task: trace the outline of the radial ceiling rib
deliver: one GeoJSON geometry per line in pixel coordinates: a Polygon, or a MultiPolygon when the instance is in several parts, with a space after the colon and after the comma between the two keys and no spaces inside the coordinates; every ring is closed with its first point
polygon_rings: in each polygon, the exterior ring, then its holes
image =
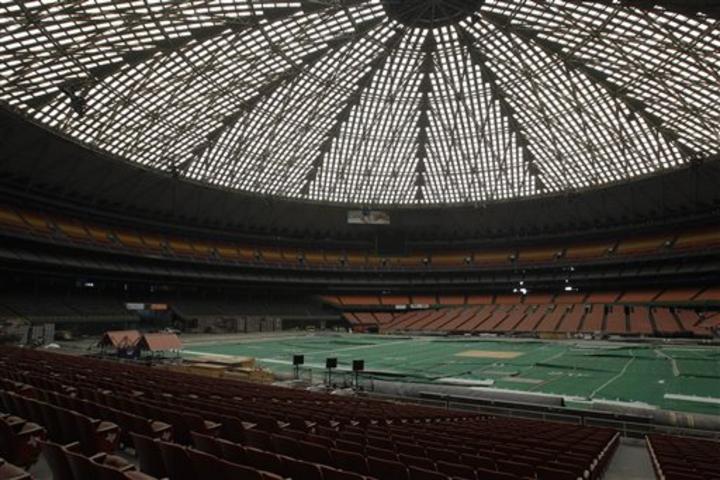
{"type": "Polygon", "coordinates": [[[506,99],[506,94],[502,88],[498,83],[496,77],[487,64],[487,59],[479,49],[474,45],[475,37],[463,26],[458,26],[457,30],[463,44],[468,50],[473,63],[481,69],[483,79],[489,86],[492,92],[492,97],[497,100],[500,105],[500,110],[507,115],[509,129],[517,138],[517,142],[522,151],[522,157],[527,167],[528,174],[532,177],[535,188],[539,191],[544,191],[544,184],[541,179],[544,173],[537,164],[535,156],[529,147],[530,143],[518,119],[518,115],[514,108],[506,99]]]}
{"type": "Polygon", "coordinates": [[[612,96],[625,104],[632,113],[641,117],[649,125],[656,129],[661,136],[667,141],[673,143],[682,154],[690,159],[697,159],[700,155],[692,146],[684,144],[677,133],[668,129],[662,125],[661,119],[649,112],[647,104],[641,100],[629,97],[628,91],[609,80],[609,75],[588,65],[571,51],[566,51],[562,45],[552,40],[542,38],[539,31],[512,27],[512,17],[494,13],[487,13],[483,16],[489,19],[498,27],[514,33],[522,38],[539,46],[550,55],[556,56],[568,69],[580,71],[589,79],[599,85],[612,96]]]}
{"type": "Polygon", "coordinates": [[[50,129],[103,153],[189,180],[260,195],[356,205],[474,204],[594,188],[713,158],[720,154],[720,20],[717,3],[695,0],[198,0],[176,1],[136,0],[0,0],[0,103],[50,129]]]}
{"type": "Polygon", "coordinates": [[[581,63],[601,73],[612,86],[642,107],[648,117],[662,123],[662,130],[680,138],[683,145],[706,156],[720,150],[720,134],[717,119],[720,114],[720,35],[720,22],[700,16],[690,17],[660,10],[655,13],[650,10],[634,8],[609,7],[596,3],[581,4],[566,1],[546,2],[532,0],[512,7],[496,0],[488,3],[488,11],[511,18],[514,28],[538,33],[537,37],[558,44],[565,56],[572,56],[576,63],[581,63]]]}
{"type": "Polygon", "coordinates": [[[663,127],[661,120],[647,111],[647,106],[643,101],[635,99],[629,97],[626,91],[611,82],[606,74],[587,65],[580,59],[570,52],[566,53],[561,45],[551,40],[540,38],[539,31],[512,27],[512,18],[501,14],[491,13],[485,13],[484,17],[491,21],[494,25],[503,30],[517,35],[527,42],[538,46],[546,53],[559,59],[567,69],[581,72],[584,76],[601,87],[611,96],[624,104],[632,113],[642,118],[646,123],[654,128],[667,142],[671,143],[685,156],[691,159],[698,158],[698,153],[693,148],[682,143],[676,133],[663,127]]]}
{"type": "MultiPolygon", "coordinates": [[[[274,79],[269,79],[268,83],[258,88],[257,93],[240,104],[238,110],[231,113],[223,119],[218,127],[207,134],[207,141],[199,145],[191,151],[192,157],[184,161],[179,167],[179,172],[185,172],[192,162],[202,157],[205,152],[221,137],[224,131],[232,127],[240,118],[262,102],[264,98],[272,96],[278,88],[295,78],[289,70],[286,74],[281,75],[274,79]]],[[[378,19],[371,19],[359,24],[353,24],[357,35],[326,39],[327,46],[304,56],[294,59],[294,64],[298,70],[310,69],[327,55],[343,47],[347,44],[356,40],[358,36],[377,26],[382,20],[378,19]]]]}

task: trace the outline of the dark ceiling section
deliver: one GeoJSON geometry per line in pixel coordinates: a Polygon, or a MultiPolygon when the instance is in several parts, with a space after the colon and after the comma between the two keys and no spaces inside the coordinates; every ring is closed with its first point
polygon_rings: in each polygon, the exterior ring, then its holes
{"type": "MultiPolygon", "coordinates": [[[[372,240],[375,236],[377,227],[347,225],[347,208],[304,202],[280,200],[212,188],[148,170],[98,154],[38,127],[5,110],[0,110],[0,201],[29,205],[33,203],[65,212],[91,216],[116,217],[121,221],[144,222],[217,229],[232,232],[304,239],[372,240]]],[[[666,174],[590,192],[461,208],[424,207],[391,209],[392,229],[403,229],[409,242],[440,240],[453,241],[542,236],[591,234],[620,228],[633,229],[673,223],[706,222],[717,218],[720,207],[720,163],[715,159],[666,174]]]]}

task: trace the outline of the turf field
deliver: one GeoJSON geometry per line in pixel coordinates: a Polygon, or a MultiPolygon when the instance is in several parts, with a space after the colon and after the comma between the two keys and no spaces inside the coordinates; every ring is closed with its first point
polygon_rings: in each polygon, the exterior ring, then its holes
{"type": "Polygon", "coordinates": [[[339,370],[349,370],[353,359],[363,359],[367,370],[378,376],[391,376],[397,380],[422,382],[492,381],[495,388],[558,394],[578,400],[599,399],[628,402],[643,402],[663,409],[720,415],[720,349],[709,347],[685,346],[665,346],[588,342],[553,342],[458,338],[418,338],[352,334],[348,335],[312,335],[283,338],[245,340],[237,343],[186,347],[186,355],[223,355],[256,357],[260,364],[278,372],[290,372],[292,354],[305,354],[305,366],[317,370],[315,377],[320,379],[326,357],[337,357],[339,370]],[[698,397],[688,399],[666,398],[667,394],[698,397]]]}

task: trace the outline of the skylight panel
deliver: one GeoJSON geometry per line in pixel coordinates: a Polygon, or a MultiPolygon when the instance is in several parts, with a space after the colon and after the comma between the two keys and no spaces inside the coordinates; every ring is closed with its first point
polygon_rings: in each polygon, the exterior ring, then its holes
{"type": "Polygon", "coordinates": [[[106,152],[166,172],[228,188],[301,199],[368,205],[487,202],[594,187],[676,167],[720,153],[720,32],[716,19],[618,3],[528,0],[454,3],[447,1],[409,15],[381,0],[320,5],[307,14],[305,2],[204,0],[189,2],[83,0],[46,2],[0,2],[0,100],[49,127],[106,152]],[[72,95],[86,101],[86,110],[79,116],[70,103],[72,95]]]}

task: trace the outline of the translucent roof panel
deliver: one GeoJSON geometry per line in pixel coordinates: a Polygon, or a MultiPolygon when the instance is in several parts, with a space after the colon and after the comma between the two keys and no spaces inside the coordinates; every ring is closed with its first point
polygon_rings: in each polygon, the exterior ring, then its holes
{"type": "Polygon", "coordinates": [[[228,189],[286,198],[359,205],[473,204],[584,190],[672,169],[720,154],[720,20],[716,14],[673,7],[679,2],[535,0],[203,0],[171,1],[149,0],[0,0],[0,102],[38,123],[101,152],[172,175],[228,189]]]}

